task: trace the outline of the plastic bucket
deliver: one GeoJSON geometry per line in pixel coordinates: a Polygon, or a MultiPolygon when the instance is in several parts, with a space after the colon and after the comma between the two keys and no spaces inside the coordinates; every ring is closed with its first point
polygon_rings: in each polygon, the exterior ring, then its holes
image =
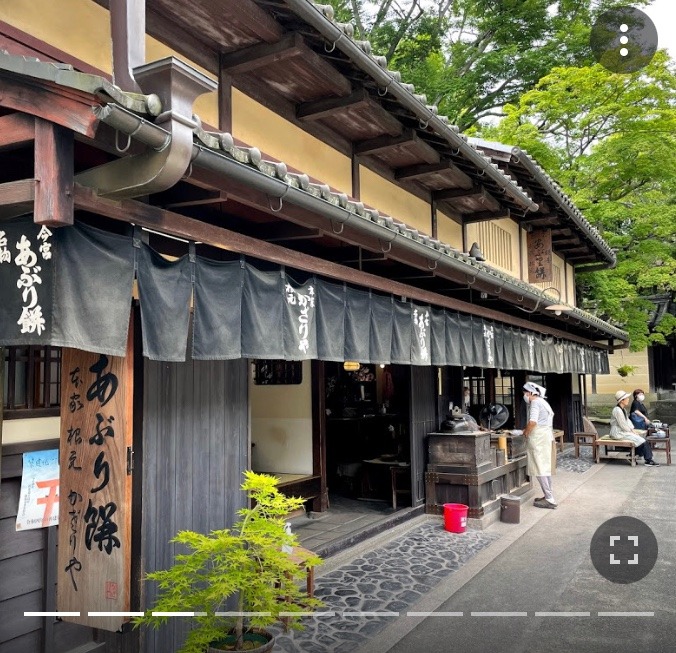
{"type": "Polygon", "coordinates": [[[454,503],[443,504],[444,510],[444,526],[446,531],[456,533],[461,533],[465,532],[467,523],[468,507],[467,505],[454,503]]]}

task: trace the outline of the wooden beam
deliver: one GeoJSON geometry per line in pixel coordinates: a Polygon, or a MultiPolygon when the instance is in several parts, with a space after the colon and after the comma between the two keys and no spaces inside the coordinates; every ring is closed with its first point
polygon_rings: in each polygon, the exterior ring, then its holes
{"type": "Polygon", "coordinates": [[[0,184],[0,218],[7,219],[28,213],[33,210],[36,183],[34,179],[25,179],[17,181],[9,182],[0,184]]]}
{"type": "Polygon", "coordinates": [[[35,177],[37,181],[34,208],[34,224],[56,227],[72,225],[74,220],[73,188],[74,182],[74,137],[72,131],[41,119],[36,119],[35,128],[35,177]]]}
{"type": "Polygon", "coordinates": [[[475,184],[467,188],[450,188],[433,191],[433,198],[437,201],[441,201],[465,197],[478,196],[482,195],[486,192],[483,186],[475,184]]]}
{"type": "Polygon", "coordinates": [[[590,253],[590,248],[585,245],[579,247],[561,248],[562,252],[567,255],[569,254],[590,253]]]}
{"type": "Polygon", "coordinates": [[[402,145],[413,144],[416,138],[412,130],[406,129],[401,134],[394,136],[386,135],[355,143],[353,152],[357,155],[372,155],[402,145]]]}
{"type": "Polygon", "coordinates": [[[262,43],[250,46],[234,52],[222,55],[220,59],[220,69],[231,75],[239,75],[300,55],[304,50],[304,41],[302,36],[296,32],[292,32],[274,43],[262,43]]]}
{"type": "Polygon", "coordinates": [[[25,84],[0,74],[2,102],[3,107],[45,119],[91,138],[95,136],[96,128],[98,121],[92,109],[92,102],[86,103],[83,96],[80,100],[47,88],[25,84]]]}
{"type": "Polygon", "coordinates": [[[219,204],[228,200],[227,194],[221,191],[202,191],[200,198],[200,193],[194,193],[194,197],[184,199],[183,201],[172,201],[162,204],[166,208],[174,208],[196,206],[201,206],[213,204],[219,204]]]}
{"type": "Polygon", "coordinates": [[[580,238],[574,237],[572,238],[559,239],[553,238],[552,245],[556,247],[561,247],[565,245],[577,245],[581,243],[580,238]]]}
{"type": "Polygon", "coordinates": [[[32,142],[35,137],[35,121],[33,117],[29,115],[21,113],[14,113],[0,117],[0,151],[20,148],[32,142]]]}
{"type": "Polygon", "coordinates": [[[310,102],[300,103],[296,110],[296,115],[297,119],[305,121],[312,121],[330,117],[333,113],[347,109],[356,109],[367,107],[371,101],[367,89],[360,89],[348,95],[340,97],[324,98],[310,102]]]}
{"type": "Polygon", "coordinates": [[[510,209],[507,208],[500,211],[485,211],[473,213],[468,213],[462,214],[462,218],[463,224],[467,224],[471,223],[508,218],[511,216],[510,209]]]}
{"type": "Polygon", "coordinates": [[[324,236],[320,229],[309,229],[293,223],[283,221],[279,223],[267,225],[260,225],[256,232],[259,238],[268,242],[298,240],[318,238],[324,236]]]}
{"type": "Polygon", "coordinates": [[[529,226],[535,228],[558,225],[560,224],[560,218],[554,214],[549,216],[543,216],[520,221],[522,226],[529,226]]]}
{"type": "Polygon", "coordinates": [[[419,178],[449,170],[460,171],[450,160],[442,160],[437,163],[427,164],[418,164],[401,168],[395,170],[395,179],[399,181],[419,178]]]}
{"type": "Polygon", "coordinates": [[[325,276],[329,278],[356,284],[378,291],[406,297],[418,301],[470,314],[560,338],[577,342],[602,349],[607,347],[591,340],[507,314],[394,281],[270,243],[263,243],[258,239],[132,200],[115,200],[98,196],[92,189],[76,184],[74,190],[76,208],[128,223],[133,222],[138,225],[181,238],[204,243],[216,248],[264,259],[270,262],[325,276]]]}

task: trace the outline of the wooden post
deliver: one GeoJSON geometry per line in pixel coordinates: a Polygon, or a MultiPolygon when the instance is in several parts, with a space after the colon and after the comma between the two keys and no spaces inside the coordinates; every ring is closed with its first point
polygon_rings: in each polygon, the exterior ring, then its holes
{"type": "Polygon", "coordinates": [[[36,119],[35,130],[35,176],[36,182],[34,208],[34,220],[36,224],[54,227],[71,226],[74,220],[74,199],[73,195],[74,175],[73,163],[74,159],[74,139],[71,131],[48,121],[36,119]]]}

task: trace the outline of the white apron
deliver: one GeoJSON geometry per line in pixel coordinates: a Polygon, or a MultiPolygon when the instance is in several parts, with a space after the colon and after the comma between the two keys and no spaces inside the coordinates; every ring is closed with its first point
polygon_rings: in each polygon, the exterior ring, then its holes
{"type": "Polygon", "coordinates": [[[551,476],[552,472],[551,466],[552,446],[552,442],[554,441],[553,428],[548,426],[536,426],[526,439],[527,444],[528,462],[527,472],[530,477],[543,476],[551,476]]]}

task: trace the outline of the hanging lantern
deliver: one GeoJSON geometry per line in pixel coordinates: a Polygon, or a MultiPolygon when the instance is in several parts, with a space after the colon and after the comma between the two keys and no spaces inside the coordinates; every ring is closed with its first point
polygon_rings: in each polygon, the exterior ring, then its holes
{"type": "Polygon", "coordinates": [[[359,370],[361,366],[359,362],[357,361],[345,361],[343,366],[345,371],[353,372],[359,370]]]}

